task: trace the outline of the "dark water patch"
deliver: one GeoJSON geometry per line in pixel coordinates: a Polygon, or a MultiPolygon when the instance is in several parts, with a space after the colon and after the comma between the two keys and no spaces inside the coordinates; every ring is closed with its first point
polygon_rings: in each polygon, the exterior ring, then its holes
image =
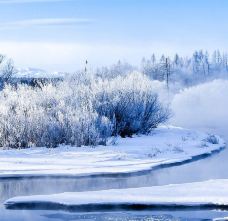
{"type": "Polygon", "coordinates": [[[34,202],[24,202],[6,203],[5,205],[7,209],[14,210],[59,210],[71,212],[99,212],[104,211],[102,212],[109,211],[139,211],[148,210],[152,211],[157,210],[164,211],[187,210],[216,210],[228,211],[228,205],[220,205],[211,203],[199,205],[192,205],[170,204],[157,204],[129,203],[96,203],[77,205],[68,205],[59,203],[51,202],[34,202]]]}

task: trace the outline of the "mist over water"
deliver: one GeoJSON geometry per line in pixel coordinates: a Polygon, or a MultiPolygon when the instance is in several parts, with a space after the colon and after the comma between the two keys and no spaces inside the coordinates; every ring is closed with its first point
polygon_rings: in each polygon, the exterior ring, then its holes
{"type": "Polygon", "coordinates": [[[184,127],[196,129],[200,129],[206,131],[219,134],[219,135],[224,137],[228,137],[228,94],[227,90],[228,86],[228,80],[216,80],[193,87],[185,89],[179,93],[175,95],[171,103],[171,109],[173,110],[174,116],[170,123],[184,127]]]}

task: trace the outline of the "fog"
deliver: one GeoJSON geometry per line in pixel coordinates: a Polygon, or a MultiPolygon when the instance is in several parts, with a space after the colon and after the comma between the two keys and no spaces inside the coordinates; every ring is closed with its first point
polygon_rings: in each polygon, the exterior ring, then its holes
{"type": "Polygon", "coordinates": [[[228,104],[228,80],[216,80],[189,88],[183,90],[179,93],[175,95],[171,103],[171,107],[173,111],[174,115],[170,123],[180,126],[190,128],[202,129],[215,132],[227,137],[226,132],[228,132],[227,126],[228,124],[228,110],[227,112],[228,104]]]}

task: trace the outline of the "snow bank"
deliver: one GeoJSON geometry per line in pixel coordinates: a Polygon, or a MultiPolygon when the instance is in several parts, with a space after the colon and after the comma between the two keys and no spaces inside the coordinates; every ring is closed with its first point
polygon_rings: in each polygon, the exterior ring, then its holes
{"type": "Polygon", "coordinates": [[[119,138],[116,145],[92,147],[80,148],[63,146],[55,149],[39,148],[35,148],[16,150],[0,150],[0,177],[40,176],[84,176],[110,174],[121,174],[130,173],[148,170],[166,165],[181,163],[207,155],[219,150],[225,146],[224,141],[218,137],[185,129],[172,127],[162,127],[153,131],[152,135],[146,136],[136,136],[133,138],[119,138]]]}
{"type": "Polygon", "coordinates": [[[221,208],[228,209],[228,180],[211,180],[208,181],[192,183],[161,186],[145,187],[125,189],[115,189],[98,191],[82,192],[65,193],[49,195],[43,195],[19,197],[12,198],[5,202],[6,207],[11,209],[22,208],[28,208],[30,209],[34,207],[45,209],[49,204],[49,208],[62,209],[86,209],[100,209],[104,208],[108,209],[119,208],[131,208],[135,209],[140,208],[158,208],[158,207],[165,208],[183,208],[188,207],[197,208],[195,207],[204,208],[221,208]]]}
{"type": "Polygon", "coordinates": [[[175,115],[172,121],[175,125],[186,127],[195,128],[221,128],[225,129],[228,124],[228,110],[227,112],[228,104],[228,94],[227,90],[228,86],[228,80],[216,80],[211,82],[203,84],[184,90],[175,96],[172,102],[172,109],[175,115]]]}
{"type": "Polygon", "coordinates": [[[215,221],[224,221],[228,220],[228,217],[223,217],[225,218],[218,218],[212,219],[215,221]]]}

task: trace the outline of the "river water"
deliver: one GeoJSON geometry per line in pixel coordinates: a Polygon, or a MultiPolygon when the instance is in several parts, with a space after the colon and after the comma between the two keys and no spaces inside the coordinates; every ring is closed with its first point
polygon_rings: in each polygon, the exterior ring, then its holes
{"type": "MultiPolygon", "coordinates": [[[[206,210],[193,211],[189,210],[185,211],[143,211],[139,212],[133,211],[119,211],[92,213],[72,213],[64,211],[28,211],[24,210],[20,211],[16,210],[6,210],[3,205],[4,201],[14,196],[68,192],[77,191],[100,190],[115,188],[126,188],[147,186],[162,185],[173,183],[181,183],[202,181],[212,179],[221,179],[228,178],[228,148],[219,153],[207,158],[186,164],[183,165],[160,169],[136,176],[116,177],[104,177],[82,178],[45,178],[23,179],[4,179],[0,180],[0,221],[60,221],[87,220],[116,221],[134,221],[143,220],[147,221],[174,220],[210,220],[214,218],[228,217],[228,212],[222,211],[204,211],[206,210]]],[[[228,139],[228,135],[227,137],[224,131],[220,132],[227,141],[228,139]]]]}

